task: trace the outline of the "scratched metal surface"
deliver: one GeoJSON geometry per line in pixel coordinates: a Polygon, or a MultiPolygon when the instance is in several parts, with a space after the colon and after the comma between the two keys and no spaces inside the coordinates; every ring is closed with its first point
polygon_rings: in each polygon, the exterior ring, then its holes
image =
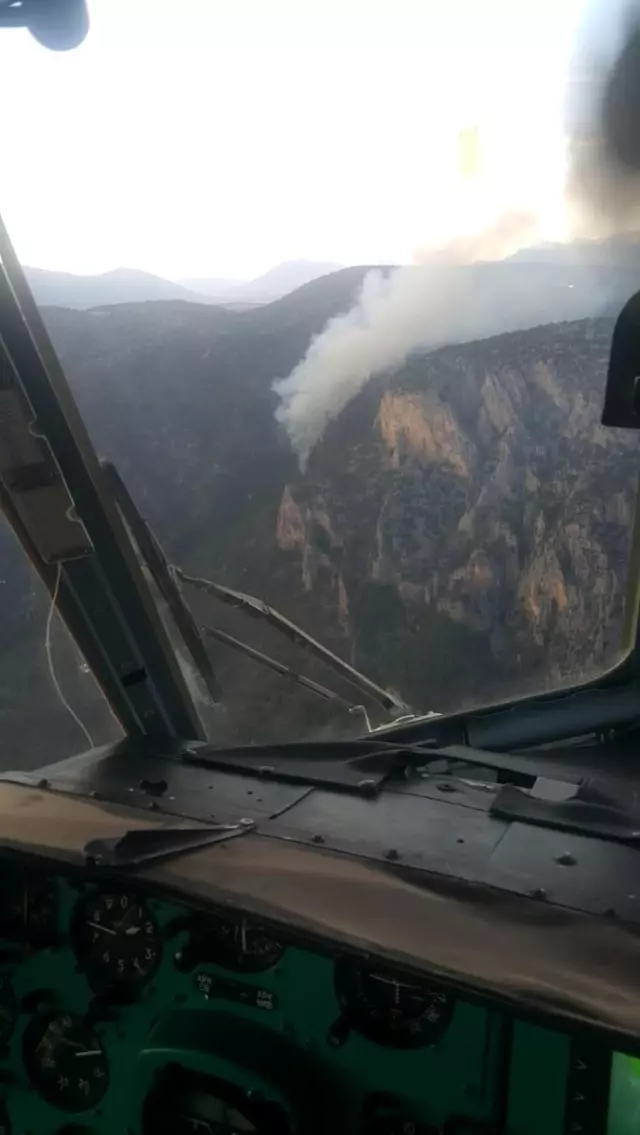
{"type": "Polygon", "coordinates": [[[172,760],[121,750],[107,758],[100,751],[86,760],[63,762],[34,775],[49,777],[52,788],[147,808],[199,820],[236,821],[242,816],[254,820],[260,832],[273,838],[325,846],[329,849],[426,874],[491,886],[576,910],[605,913],[640,925],[640,853],[634,848],[585,835],[575,835],[497,818],[489,813],[493,791],[449,777],[414,778],[389,785],[374,800],[343,792],[281,783],[256,777],[182,766],[172,760]],[[141,784],[165,779],[167,786],[162,795],[152,795],[141,784]]]}

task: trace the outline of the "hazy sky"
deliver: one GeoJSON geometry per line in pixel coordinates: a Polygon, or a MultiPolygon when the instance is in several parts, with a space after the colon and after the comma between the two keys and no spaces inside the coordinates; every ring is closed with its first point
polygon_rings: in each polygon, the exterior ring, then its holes
{"type": "Polygon", "coordinates": [[[541,215],[543,236],[562,236],[566,75],[586,0],[271,0],[92,0],[90,36],[77,51],[55,55],[38,46],[25,31],[0,31],[0,97],[3,107],[0,207],[24,263],[77,272],[98,272],[123,264],[170,276],[252,276],[283,259],[302,257],[329,259],[346,263],[408,261],[417,246],[442,243],[459,231],[476,227],[504,208],[533,209],[541,215]],[[482,169],[472,186],[460,180],[457,157],[459,130],[478,123],[482,141],[482,169]]]}

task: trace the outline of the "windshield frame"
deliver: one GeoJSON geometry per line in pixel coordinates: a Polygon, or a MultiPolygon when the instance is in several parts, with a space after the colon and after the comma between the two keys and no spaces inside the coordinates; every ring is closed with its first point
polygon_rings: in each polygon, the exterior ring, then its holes
{"type": "MultiPolygon", "coordinates": [[[[138,563],[131,537],[105,487],[104,474],[4,226],[0,220],[0,283],[5,299],[0,316],[0,340],[37,421],[39,436],[44,440],[91,540],[90,554],[100,570],[89,578],[73,568],[83,557],[60,563],[59,609],[75,641],[128,737],[152,735],[165,742],[204,739],[203,728],[151,592],[138,563]],[[124,685],[109,637],[82,617],[98,607],[96,588],[109,609],[114,599],[121,604],[131,645],[145,663],[139,671],[145,678],[160,666],[164,695],[155,690],[162,726],[149,729],[139,708],[133,709],[131,692],[136,683],[124,685]],[[7,348],[19,331],[32,364],[20,367],[7,348]],[[76,573],[73,581],[67,578],[70,567],[76,573]]],[[[636,490],[623,615],[621,656],[613,666],[594,677],[553,690],[498,701],[442,715],[426,714],[383,726],[384,737],[390,741],[443,743],[443,738],[481,748],[521,748],[626,726],[640,717],[640,685],[637,680],[638,667],[640,598],[640,493],[636,490]]],[[[8,494],[4,492],[5,513],[23,548],[53,596],[57,575],[55,565],[44,560],[8,494]]]]}
{"type": "Polygon", "coordinates": [[[185,738],[204,739],[204,729],[121,517],[107,491],[100,463],[5,227],[0,218],[0,382],[9,402],[7,413],[10,426],[0,438],[3,510],[22,547],[50,594],[52,607],[56,607],[127,737],[151,738],[165,747],[185,738]],[[24,493],[43,496],[39,510],[25,508],[24,493]]]}

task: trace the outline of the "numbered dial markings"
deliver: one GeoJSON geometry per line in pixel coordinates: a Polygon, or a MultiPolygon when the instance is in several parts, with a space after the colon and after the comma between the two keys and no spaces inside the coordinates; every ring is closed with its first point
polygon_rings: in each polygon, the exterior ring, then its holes
{"type": "Polygon", "coordinates": [[[454,1009],[454,1001],[450,994],[418,979],[383,968],[371,969],[349,960],[337,963],[335,979],[336,991],[346,1023],[377,1044],[398,1048],[414,1048],[435,1043],[450,1024],[454,1009]]]}
{"type": "Polygon", "coordinates": [[[109,1077],[107,1057],[99,1039],[90,1027],[86,1026],[81,1018],[72,1014],[52,1013],[35,1017],[28,1024],[23,1037],[23,1057],[26,1070],[32,1083],[43,1097],[52,1105],[69,1112],[83,1111],[97,1105],[107,1090],[109,1077]]]}
{"type": "Polygon", "coordinates": [[[161,941],[157,924],[146,904],[133,895],[119,892],[95,892],[83,901],[76,916],[75,927],[75,948],[78,959],[92,985],[97,989],[135,991],[151,978],[161,960],[161,941]]]}
{"type": "Polygon", "coordinates": [[[205,929],[195,936],[194,953],[199,961],[209,961],[235,972],[256,973],[265,971],[276,965],[284,953],[284,946],[271,936],[270,932],[260,924],[249,919],[229,920],[221,918],[207,925],[205,929]]]}

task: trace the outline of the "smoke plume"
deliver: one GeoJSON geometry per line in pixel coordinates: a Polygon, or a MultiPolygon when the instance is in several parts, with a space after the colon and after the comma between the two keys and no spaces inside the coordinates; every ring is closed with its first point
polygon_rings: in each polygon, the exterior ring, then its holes
{"type": "MultiPolygon", "coordinates": [[[[598,294],[603,291],[602,278],[585,264],[578,272],[578,285],[541,286],[533,273],[498,270],[490,263],[536,241],[536,217],[509,211],[477,236],[457,238],[438,252],[421,253],[417,258],[419,266],[367,274],[353,309],[331,320],[320,334],[312,340],[304,358],[287,377],[273,384],[281,400],[275,416],[285,427],[303,470],[330,420],[337,416],[373,375],[398,366],[416,349],[427,350],[571,318],[584,318],[598,313],[598,294]]],[[[592,46],[598,38],[591,30],[588,48],[575,57],[569,84],[569,165],[566,194],[575,237],[607,236],[640,226],[640,24],[634,13],[628,8],[616,43],[609,43],[609,56],[597,55],[592,46]]]]}
{"type": "Polygon", "coordinates": [[[400,365],[415,348],[432,349],[533,326],[557,317],[558,296],[521,286],[510,277],[502,283],[497,275],[489,287],[480,273],[491,266],[478,263],[461,271],[459,266],[502,256],[521,246],[535,230],[535,219],[527,214],[513,213],[501,217],[493,226],[471,238],[458,238],[438,253],[425,255],[422,266],[399,268],[387,273],[374,269],[366,275],[354,307],[347,313],[333,318],[311,342],[305,356],[288,377],[277,382],[274,387],[281,400],[275,416],[285,427],[303,470],[311,452],[329,421],[338,415],[372,375],[400,365]]]}

